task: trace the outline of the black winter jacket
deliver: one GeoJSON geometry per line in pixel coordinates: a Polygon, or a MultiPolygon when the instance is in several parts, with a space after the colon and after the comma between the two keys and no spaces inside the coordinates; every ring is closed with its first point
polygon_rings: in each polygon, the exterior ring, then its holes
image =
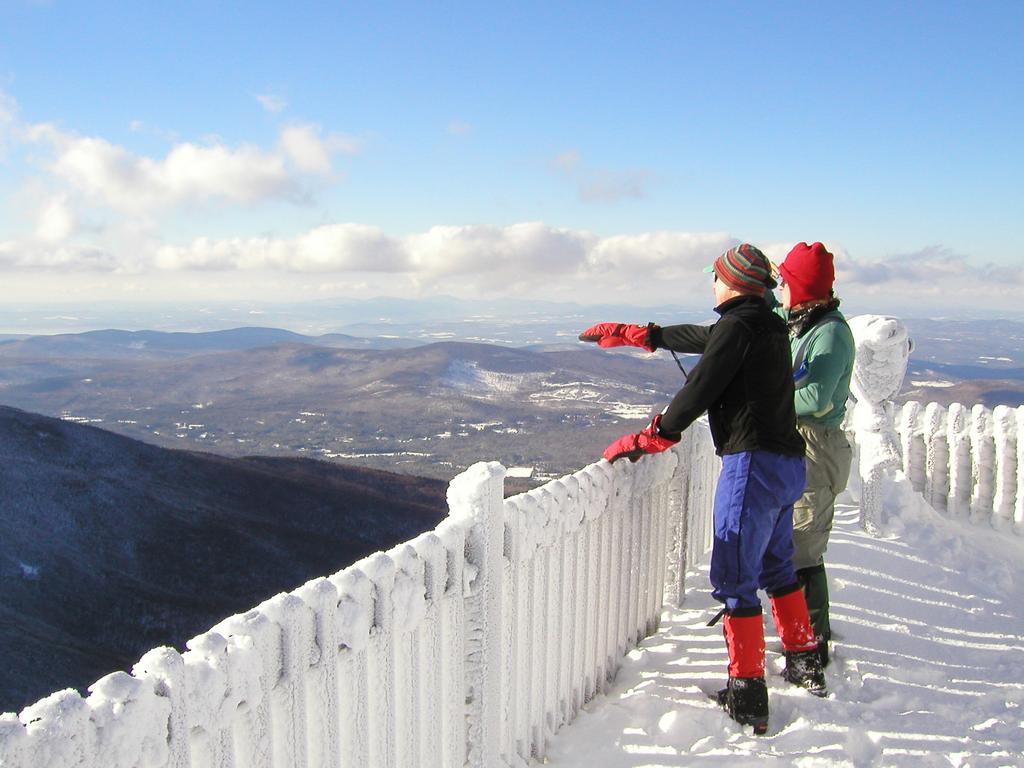
{"type": "Polygon", "coordinates": [[[671,440],[676,437],[704,412],[708,412],[712,436],[718,455],[760,450],[793,456],[804,456],[805,444],[796,427],[790,341],[786,324],[760,297],[745,295],[724,302],[714,309],[722,318],[712,326],[682,325],[651,328],[649,340],[657,348],[665,348],[684,353],[702,353],[702,357],[690,373],[686,384],[676,395],[662,416],[659,431],[671,440]]]}

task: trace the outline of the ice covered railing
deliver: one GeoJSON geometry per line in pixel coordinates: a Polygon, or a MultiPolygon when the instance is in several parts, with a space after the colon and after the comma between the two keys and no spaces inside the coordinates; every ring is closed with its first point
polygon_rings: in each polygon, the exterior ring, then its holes
{"type": "Polygon", "coordinates": [[[911,348],[904,323],[890,317],[863,315],[849,319],[857,345],[857,357],[851,391],[856,400],[850,412],[848,427],[854,433],[858,467],[854,480],[859,480],[861,513],[868,529],[883,522],[883,502],[895,483],[905,482],[937,511],[1024,535],[1024,407],[997,406],[993,411],[978,403],[969,409],[957,402],[947,407],[910,401],[897,408],[892,401],[903,381],[911,348]]]}
{"type": "Polygon", "coordinates": [[[612,679],[626,651],[657,628],[663,603],[680,601],[687,566],[696,564],[708,550],[710,509],[718,465],[706,425],[694,425],[674,449],[633,464],[600,462],[527,493],[503,500],[504,468],[495,463],[479,463],[452,481],[448,495],[450,514],[435,530],[228,619],[187,643],[185,653],[162,647],[145,654],[130,673],[114,673],[92,685],[85,699],[72,689],[58,692],[15,714],[0,715],[0,766],[7,768],[271,768],[513,766],[544,756],[547,740],[612,679]]]}
{"type": "Polygon", "coordinates": [[[994,410],[977,403],[970,409],[958,403],[945,407],[933,402],[926,405],[912,400],[904,404],[895,415],[895,427],[901,443],[901,467],[916,491],[921,492],[932,507],[953,517],[965,518],[977,523],[988,522],[997,528],[1024,534],[1024,407],[997,406],[994,410]]]}

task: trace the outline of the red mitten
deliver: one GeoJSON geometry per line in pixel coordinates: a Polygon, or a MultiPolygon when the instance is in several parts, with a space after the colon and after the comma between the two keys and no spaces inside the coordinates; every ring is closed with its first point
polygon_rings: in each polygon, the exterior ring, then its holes
{"type": "Polygon", "coordinates": [[[608,322],[596,324],[579,335],[579,340],[589,342],[597,342],[600,347],[605,348],[621,346],[634,346],[643,348],[650,352],[655,351],[649,338],[651,329],[656,326],[652,323],[646,326],[608,322]]]}
{"type": "Polygon", "coordinates": [[[662,414],[658,414],[647,427],[637,434],[629,434],[619,438],[607,447],[602,456],[611,463],[620,458],[627,458],[634,463],[645,454],[662,452],[679,441],[669,439],[659,434],[658,428],[662,414]]]}

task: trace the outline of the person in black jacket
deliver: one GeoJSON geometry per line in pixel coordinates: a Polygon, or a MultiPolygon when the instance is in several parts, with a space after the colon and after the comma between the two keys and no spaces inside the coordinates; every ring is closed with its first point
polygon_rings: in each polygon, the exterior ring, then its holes
{"type": "Polygon", "coordinates": [[[723,458],[714,504],[714,540],[710,570],[713,597],[724,604],[724,632],[730,657],[728,686],[719,693],[719,700],[730,716],[761,734],[767,731],[768,699],[764,675],[764,628],[758,588],[763,588],[770,597],[773,616],[786,654],[786,679],[821,696],[826,695],[824,676],[817,655],[817,644],[793,564],[792,504],[800,498],[805,483],[804,440],[797,431],[788,329],[784,321],[765,303],[765,291],[776,286],[768,259],[754,245],[742,244],[724,253],[706,271],[714,272],[715,311],[722,317],[713,325],[642,326],[600,322],[579,336],[605,347],[632,345],[652,351],[661,348],[703,355],[672,402],[641,432],[624,436],[607,447],[604,457],[611,462],[666,450],[681,438],[681,432],[706,411],[717,454],[723,458]]]}

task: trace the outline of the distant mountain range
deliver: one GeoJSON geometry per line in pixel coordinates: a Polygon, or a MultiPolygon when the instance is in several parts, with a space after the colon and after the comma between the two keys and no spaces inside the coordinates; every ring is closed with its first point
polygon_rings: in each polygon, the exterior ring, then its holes
{"type": "MultiPolygon", "coordinates": [[[[227,455],[314,456],[446,479],[481,457],[535,468],[538,478],[561,475],[591,461],[608,441],[643,422],[682,385],[682,375],[668,354],[601,350],[577,342],[573,334],[595,319],[624,318],[613,307],[593,308],[591,317],[556,314],[580,309],[571,305],[530,305],[531,312],[509,320],[513,305],[495,307],[491,316],[467,315],[459,322],[450,319],[457,310],[439,303],[379,301],[334,308],[341,314],[362,310],[368,334],[400,325],[416,337],[328,335],[308,336],[280,329],[248,327],[195,334],[115,330],[14,339],[0,343],[0,403],[87,423],[167,447],[191,447],[227,455]],[[486,321],[488,333],[506,339],[538,339],[525,345],[456,341],[423,343],[424,337],[477,337],[486,321]],[[544,330],[558,327],[562,342],[540,342],[556,337],[544,330]]],[[[932,320],[907,320],[916,345],[901,398],[990,405],[1024,403],[1024,324],[1006,320],[932,320]]]]}
{"type": "Polygon", "coordinates": [[[905,321],[915,344],[900,400],[934,401],[946,405],[956,401],[970,406],[978,402],[990,407],[1002,404],[1016,406],[1024,403],[1024,323],[1011,320],[912,319],[905,321]]]}
{"type": "Polygon", "coordinates": [[[164,644],[178,646],[220,620],[316,576],[329,574],[366,555],[412,537],[435,526],[446,513],[444,482],[297,458],[228,458],[202,453],[168,450],[89,427],[0,406],[0,659],[0,711],[14,711],[61,687],[84,687],[108,672],[129,668],[147,649],[164,644]]]}
{"type": "Polygon", "coordinates": [[[0,341],[0,360],[13,360],[29,358],[69,359],[144,360],[171,359],[212,352],[239,351],[288,344],[305,344],[327,347],[387,349],[417,346],[422,342],[392,338],[363,338],[342,334],[327,334],[319,336],[309,336],[275,328],[243,327],[228,330],[194,333],[150,331],[99,330],[80,333],[25,337],[0,341]]]}
{"type": "Polygon", "coordinates": [[[363,336],[397,336],[422,342],[449,339],[480,341],[496,340],[516,345],[576,338],[572,329],[603,320],[644,323],[695,322],[713,316],[709,304],[696,307],[665,306],[643,307],[620,304],[589,304],[521,299],[466,300],[450,296],[435,296],[416,299],[377,297],[362,299],[333,298],[290,304],[244,301],[205,304],[180,302],[165,304],[120,302],[52,305],[21,305],[9,300],[0,305],[0,332],[15,335],[75,333],[101,328],[142,328],[158,331],[209,331],[257,324],[291,330],[314,336],[335,333],[363,336]]]}
{"type": "Polygon", "coordinates": [[[31,411],[89,423],[167,447],[192,447],[229,455],[316,456],[447,479],[480,458],[536,467],[541,473],[561,475],[593,460],[610,440],[650,418],[653,408],[663,406],[684,380],[668,353],[651,356],[637,350],[609,351],[577,343],[551,351],[462,342],[443,342],[402,349],[329,348],[291,341],[282,344],[212,351],[211,342],[238,344],[245,339],[270,339],[273,333],[248,330],[240,336],[197,339],[203,350],[188,356],[136,359],[124,356],[126,336],[65,337],[61,345],[89,344],[91,357],[63,355],[43,338],[0,344],[0,402],[31,411]]]}

